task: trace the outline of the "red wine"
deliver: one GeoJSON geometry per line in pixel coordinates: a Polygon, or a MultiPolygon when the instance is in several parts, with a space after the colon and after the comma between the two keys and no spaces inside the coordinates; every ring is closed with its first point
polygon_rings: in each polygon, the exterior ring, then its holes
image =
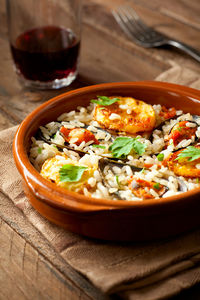
{"type": "Polygon", "coordinates": [[[76,38],[72,31],[64,28],[53,26],[46,26],[44,27],[39,27],[25,32],[18,36],[14,45],[11,45],[11,49],[14,61],[17,68],[24,77],[29,80],[45,81],[44,82],[65,78],[72,72],[72,73],[76,71],[78,55],[79,54],[80,42],[76,38]]]}

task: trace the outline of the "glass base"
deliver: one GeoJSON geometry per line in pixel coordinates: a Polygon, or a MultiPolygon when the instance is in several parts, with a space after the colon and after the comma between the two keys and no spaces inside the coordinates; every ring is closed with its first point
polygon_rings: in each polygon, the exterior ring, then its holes
{"type": "Polygon", "coordinates": [[[61,79],[56,79],[52,81],[45,82],[29,80],[23,77],[23,76],[21,73],[17,72],[18,79],[20,83],[24,86],[28,88],[41,89],[41,90],[50,89],[59,89],[68,86],[76,79],[78,72],[76,71],[72,73],[69,73],[68,77],[61,79]]]}

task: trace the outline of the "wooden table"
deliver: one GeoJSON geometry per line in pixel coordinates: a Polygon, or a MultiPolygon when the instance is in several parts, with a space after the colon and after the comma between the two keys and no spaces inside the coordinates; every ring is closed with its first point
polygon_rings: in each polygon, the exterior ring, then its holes
{"type": "MultiPolygon", "coordinates": [[[[127,1],[123,0],[84,0],[83,30],[80,69],[79,78],[68,88],[55,91],[37,91],[25,89],[20,86],[15,75],[10,54],[7,33],[5,10],[5,1],[0,0],[0,18],[1,22],[0,33],[0,130],[19,124],[29,112],[51,97],[68,90],[95,83],[118,81],[152,80],[159,74],[169,68],[172,62],[188,67],[199,72],[200,64],[187,56],[177,51],[168,49],[144,49],[136,45],[126,38],[111,15],[110,9],[127,1]]],[[[9,208],[8,199],[0,191],[0,299],[83,299],[109,299],[102,294],[84,278],[69,266],[66,272],[57,269],[56,263],[46,258],[44,254],[41,254],[40,247],[31,243],[31,237],[24,236],[23,232],[18,224],[25,222],[23,226],[29,226],[31,231],[32,224],[26,223],[20,211],[16,208],[14,220],[9,214],[9,210],[5,209],[3,204],[7,203],[9,208]],[[36,269],[40,280],[34,276],[36,269]],[[45,284],[48,288],[48,292],[43,288],[45,284]],[[24,262],[27,263],[25,273],[24,262]]],[[[186,1],[176,0],[163,1],[159,0],[130,0],[139,14],[145,19],[148,24],[171,36],[200,49],[200,24],[199,20],[200,10],[199,0],[186,1]]],[[[200,288],[196,287],[180,295],[177,299],[200,299],[200,288]]],[[[38,235],[38,246],[45,242],[38,235]]]]}

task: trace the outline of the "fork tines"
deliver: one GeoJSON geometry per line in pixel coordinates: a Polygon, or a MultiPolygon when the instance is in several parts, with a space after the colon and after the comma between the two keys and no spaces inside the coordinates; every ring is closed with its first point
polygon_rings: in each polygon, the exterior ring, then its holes
{"type": "Polygon", "coordinates": [[[128,35],[128,37],[132,39],[137,43],[145,47],[159,46],[160,41],[162,43],[165,37],[165,36],[158,32],[153,29],[145,24],[138,15],[133,8],[127,5],[123,5],[112,11],[112,13],[116,21],[124,32],[128,35]],[[158,43],[158,45],[155,44],[158,43]]]}

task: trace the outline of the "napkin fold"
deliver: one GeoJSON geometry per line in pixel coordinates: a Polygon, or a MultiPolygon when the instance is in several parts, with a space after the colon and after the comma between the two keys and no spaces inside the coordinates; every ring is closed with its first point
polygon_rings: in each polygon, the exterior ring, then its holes
{"type": "MultiPolygon", "coordinates": [[[[51,223],[42,217],[32,207],[26,198],[23,191],[22,184],[22,180],[15,166],[12,155],[12,143],[17,127],[14,127],[0,132],[0,151],[1,155],[0,166],[0,191],[9,198],[13,205],[19,208],[27,219],[33,225],[35,229],[39,231],[62,260],[69,264],[76,270],[85,276],[98,288],[102,291],[108,294],[118,294],[122,299],[135,300],[153,300],[164,299],[175,294],[200,282],[200,228],[194,231],[174,238],[145,243],[114,243],[89,239],[67,231],[51,223]]],[[[191,86],[200,89],[200,78],[198,74],[191,70],[182,68],[177,65],[173,65],[171,69],[158,76],[156,80],[165,81],[191,86]]],[[[27,228],[21,228],[22,231],[28,235],[27,228]]]]}

